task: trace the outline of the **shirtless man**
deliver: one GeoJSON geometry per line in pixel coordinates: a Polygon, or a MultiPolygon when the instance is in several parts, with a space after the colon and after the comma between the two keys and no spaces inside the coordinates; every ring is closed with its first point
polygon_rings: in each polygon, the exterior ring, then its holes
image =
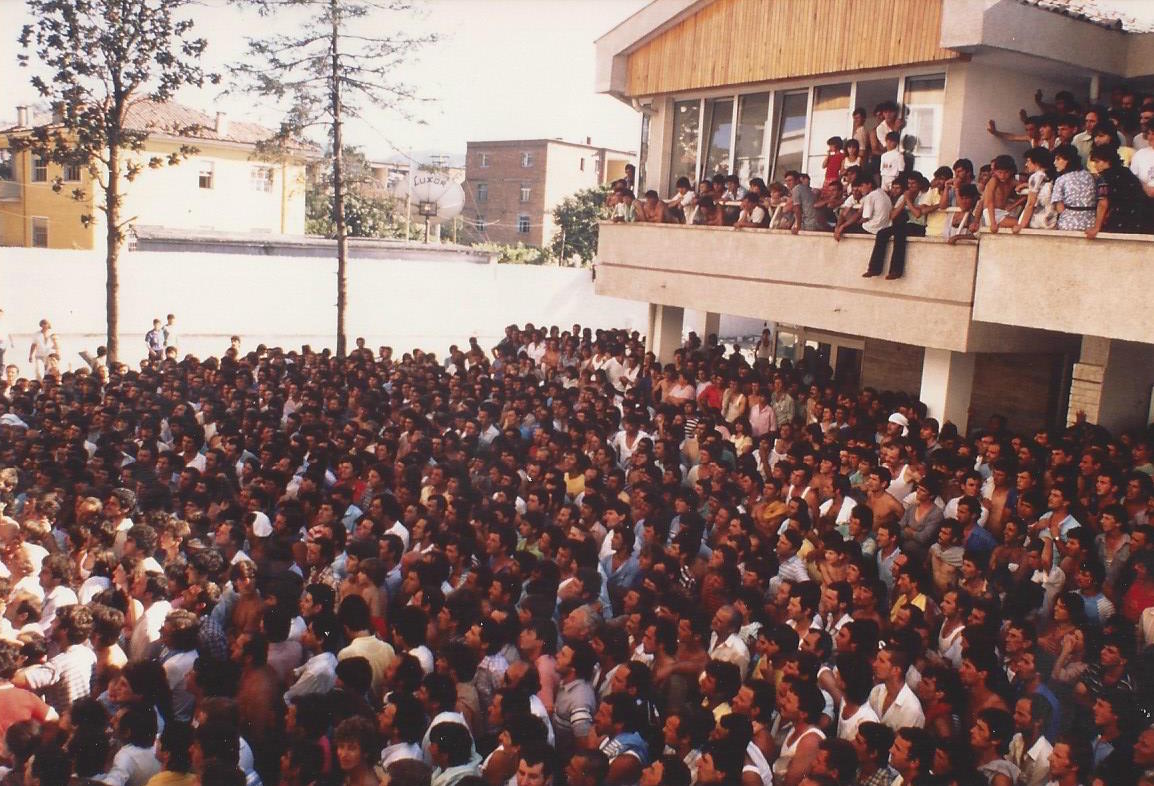
{"type": "Polygon", "coordinates": [[[1008,155],[999,155],[994,159],[992,167],[992,176],[986,184],[983,195],[983,211],[986,215],[987,225],[991,233],[997,233],[999,227],[1013,227],[1017,225],[1017,219],[1009,213],[1016,203],[1014,179],[1017,171],[1014,159],[1008,155]]]}
{"type": "Polygon", "coordinates": [[[649,190],[645,194],[643,199],[637,205],[636,222],[659,223],[677,223],[676,219],[671,215],[667,206],[660,198],[656,190],[649,190]]]}
{"type": "Polygon", "coordinates": [[[904,506],[887,490],[891,481],[891,473],[886,467],[875,467],[869,471],[867,483],[867,498],[866,503],[873,511],[875,528],[883,522],[897,522],[904,513],[904,506]]]}

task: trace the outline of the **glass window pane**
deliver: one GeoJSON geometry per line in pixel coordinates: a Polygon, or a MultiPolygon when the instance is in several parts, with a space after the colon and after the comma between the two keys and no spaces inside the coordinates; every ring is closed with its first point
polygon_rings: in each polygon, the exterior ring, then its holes
{"type": "Polygon", "coordinates": [[[782,180],[786,171],[801,169],[803,164],[808,90],[783,94],[778,115],[776,152],[772,178],[778,181],[782,180]]]}
{"type": "Polygon", "coordinates": [[[700,104],[699,99],[682,102],[675,102],[673,112],[673,140],[669,173],[666,194],[675,192],[674,184],[679,177],[684,176],[696,181],[697,163],[697,151],[699,138],[700,104]]]}
{"type": "Polygon", "coordinates": [[[718,174],[728,175],[730,171],[730,146],[733,128],[733,99],[711,99],[706,102],[706,117],[708,125],[707,145],[702,177],[711,177],[718,174]]]}
{"type": "Polygon", "coordinates": [[[735,172],[743,184],[747,184],[752,177],[766,178],[768,174],[768,159],[765,148],[766,130],[770,100],[770,93],[762,93],[740,96],[739,108],[735,156],[735,172]]]}
{"type": "Polygon", "coordinates": [[[819,187],[824,181],[824,172],[822,164],[828,150],[827,141],[832,136],[845,137],[851,126],[850,83],[830,85],[815,87],[812,115],[810,121],[809,159],[807,165],[807,171],[815,188],[819,187]]]}
{"type": "Polygon", "coordinates": [[[883,101],[898,101],[899,81],[896,77],[886,79],[859,81],[856,86],[855,105],[865,110],[866,118],[864,128],[871,142],[876,138],[876,132],[877,122],[874,116],[874,108],[883,101]]]}
{"type": "Polygon", "coordinates": [[[945,79],[944,73],[920,77],[912,77],[906,80],[906,88],[903,100],[906,123],[903,133],[903,148],[914,156],[914,169],[927,174],[937,165],[938,158],[945,79]]]}

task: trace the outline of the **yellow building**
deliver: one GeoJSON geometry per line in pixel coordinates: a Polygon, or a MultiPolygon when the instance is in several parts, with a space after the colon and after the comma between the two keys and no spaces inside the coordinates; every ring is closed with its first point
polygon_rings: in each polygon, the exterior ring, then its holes
{"type": "MultiPolygon", "coordinates": [[[[320,155],[315,146],[297,146],[287,160],[271,162],[256,156],[256,143],[271,137],[273,131],[253,123],[230,121],[222,112],[213,116],[173,103],[140,102],[129,109],[128,127],[149,132],[143,151],[131,154],[147,167],[132,183],[123,182],[124,198],[121,215],[132,225],[187,229],[298,235],[305,233],[305,163],[320,155]],[[147,168],[149,160],[177,153],[183,145],[195,146],[198,152],[174,166],[147,168]]],[[[29,152],[10,152],[10,138],[28,132],[35,124],[26,108],[19,107],[17,125],[0,131],[0,246],[90,249],[99,245],[104,234],[103,214],[96,207],[103,197],[85,167],[47,164],[29,152]],[[80,217],[93,215],[96,221],[85,227],[80,217]],[[84,197],[78,201],[72,195],[79,189],[84,197]]]]}

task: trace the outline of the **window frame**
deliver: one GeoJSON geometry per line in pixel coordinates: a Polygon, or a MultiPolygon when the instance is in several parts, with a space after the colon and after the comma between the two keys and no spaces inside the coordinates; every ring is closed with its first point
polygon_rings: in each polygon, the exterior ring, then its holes
{"type": "Polygon", "coordinates": [[[37,248],[50,248],[50,219],[45,216],[30,216],[30,226],[29,239],[30,247],[37,248]],[[43,243],[37,243],[37,232],[38,228],[42,229],[43,235],[43,243]]]}
{"type": "Polygon", "coordinates": [[[521,151],[521,168],[525,169],[528,168],[532,168],[534,164],[534,155],[532,151],[521,151]]]}
{"type": "Polygon", "coordinates": [[[198,186],[200,190],[215,190],[215,165],[213,161],[202,161],[198,166],[198,186]],[[206,174],[207,176],[207,186],[206,183],[206,174]]]}
{"type": "MultiPolygon", "coordinates": [[[[762,149],[766,159],[767,181],[780,175],[775,171],[779,136],[780,114],[785,94],[807,92],[801,171],[809,171],[811,159],[813,108],[817,89],[838,84],[850,83],[850,107],[847,112],[845,134],[850,133],[852,111],[856,106],[858,84],[886,79],[896,80],[896,91],[892,98],[899,106],[904,118],[907,112],[905,100],[908,82],[936,78],[943,79],[943,107],[937,112],[932,149],[940,155],[944,123],[944,109],[950,85],[949,69],[938,64],[901,70],[893,69],[860,73],[848,80],[846,74],[831,74],[809,81],[798,79],[775,85],[743,85],[741,89],[718,89],[671,95],[673,114],[676,121],[676,105],[696,102],[698,114],[696,163],[693,176],[699,180],[706,162],[702,159],[708,149],[705,140],[706,112],[711,102],[729,99],[733,100],[733,119],[731,129],[729,155],[730,171],[736,167],[736,141],[740,102],[747,95],[767,94],[769,106],[762,149]]],[[[678,162],[672,158],[677,148],[673,144],[666,152],[664,161],[660,162],[666,171],[671,193],[678,162]]]]}
{"type": "Polygon", "coordinates": [[[478,182],[476,185],[476,203],[488,203],[489,199],[489,191],[487,182],[478,182]]]}
{"type": "Polygon", "coordinates": [[[478,152],[479,166],[481,168],[489,168],[491,165],[490,154],[486,152],[478,152]]]}
{"type": "Polygon", "coordinates": [[[519,202],[522,204],[528,204],[531,200],[531,194],[532,188],[531,184],[521,183],[519,191],[519,202]]]}
{"type": "Polygon", "coordinates": [[[48,160],[42,156],[34,153],[30,155],[31,170],[30,175],[30,182],[39,183],[44,183],[48,182],[48,160]]]}
{"type": "Polygon", "coordinates": [[[517,218],[517,234],[529,234],[531,227],[531,222],[529,214],[519,214],[517,218]]]}
{"type": "Polygon", "coordinates": [[[250,171],[250,187],[255,191],[259,193],[265,193],[272,194],[275,188],[275,168],[270,165],[253,165],[250,171]]]}

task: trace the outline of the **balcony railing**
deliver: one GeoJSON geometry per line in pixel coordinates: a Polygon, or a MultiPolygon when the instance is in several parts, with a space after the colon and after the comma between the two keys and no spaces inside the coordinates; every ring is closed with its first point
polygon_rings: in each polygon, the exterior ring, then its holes
{"type": "Polygon", "coordinates": [[[601,223],[595,286],[598,294],[797,324],[855,335],[958,351],[996,352],[1045,339],[1044,331],[1107,336],[1154,343],[1154,322],[1148,319],[1149,276],[1154,270],[1154,238],[1105,234],[1092,241],[1077,233],[1044,231],[1004,232],[951,246],[940,238],[910,238],[905,274],[901,279],[863,278],[874,237],[849,234],[837,243],[830,233],[774,231],[676,225],[601,223]]]}

